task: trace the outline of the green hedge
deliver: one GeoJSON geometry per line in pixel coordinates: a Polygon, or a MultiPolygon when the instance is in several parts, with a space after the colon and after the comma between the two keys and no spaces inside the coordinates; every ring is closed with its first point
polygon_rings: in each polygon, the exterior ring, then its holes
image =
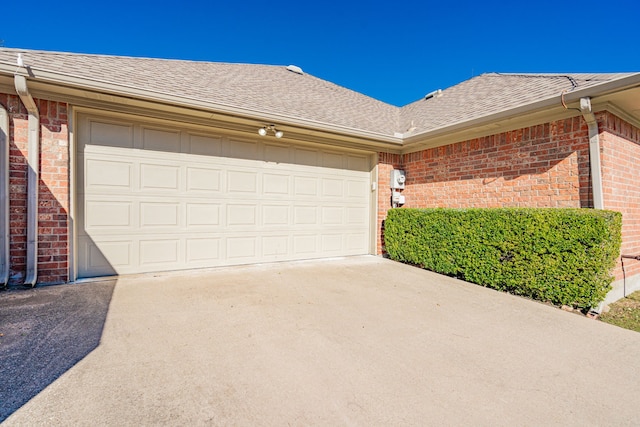
{"type": "Polygon", "coordinates": [[[605,298],[613,280],[611,272],[619,255],[621,240],[621,216],[620,212],[586,209],[545,209],[523,208],[488,209],[414,209],[401,208],[389,210],[384,226],[385,249],[392,259],[495,289],[555,304],[562,304],[584,309],[595,306],[605,298]]]}

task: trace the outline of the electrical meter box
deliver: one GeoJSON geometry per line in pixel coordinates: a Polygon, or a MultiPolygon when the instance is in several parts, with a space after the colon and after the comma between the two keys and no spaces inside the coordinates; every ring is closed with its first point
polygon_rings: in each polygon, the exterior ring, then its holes
{"type": "Polygon", "coordinates": [[[391,189],[404,189],[405,187],[406,176],[404,170],[392,170],[391,172],[390,181],[390,185],[391,189]]]}

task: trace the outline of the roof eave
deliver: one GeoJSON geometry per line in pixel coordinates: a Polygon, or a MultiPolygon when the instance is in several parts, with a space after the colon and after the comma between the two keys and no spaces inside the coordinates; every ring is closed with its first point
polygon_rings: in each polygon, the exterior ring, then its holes
{"type": "MultiPolygon", "coordinates": [[[[493,124],[495,129],[501,123],[512,121],[516,123],[515,118],[533,116],[544,117],[574,116],[580,113],[572,113],[562,106],[561,93],[538,101],[507,110],[469,120],[464,120],[414,135],[406,136],[403,140],[403,152],[415,151],[416,147],[424,147],[446,145],[440,142],[444,136],[454,137],[474,129],[482,129],[493,124]]],[[[585,97],[602,97],[614,93],[640,86],[640,72],[599,85],[564,93],[565,104],[576,102],[585,97]]]]}
{"type": "Polygon", "coordinates": [[[608,82],[582,89],[578,89],[570,92],[565,92],[564,99],[566,103],[577,101],[581,98],[586,97],[604,96],[614,92],[619,92],[628,89],[640,86],[640,72],[638,72],[621,78],[612,80],[608,82]]]}
{"type": "Polygon", "coordinates": [[[293,126],[312,130],[344,135],[350,137],[372,140],[399,148],[403,145],[401,137],[308,119],[264,111],[241,108],[221,103],[216,103],[185,97],[139,89],[134,87],[87,79],[44,70],[18,68],[14,65],[0,63],[0,74],[14,75],[18,73],[24,75],[27,79],[57,85],[127,97],[191,108],[232,116],[253,119],[259,122],[270,123],[275,122],[281,125],[293,126]]]}

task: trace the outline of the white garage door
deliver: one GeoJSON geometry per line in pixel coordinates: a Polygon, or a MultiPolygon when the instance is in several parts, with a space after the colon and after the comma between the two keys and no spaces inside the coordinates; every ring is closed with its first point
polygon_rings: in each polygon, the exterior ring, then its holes
{"type": "Polygon", "coordinates": [[[367,153],[338,151],[310,146],[292,146],[272,137],[239,139],[215,134],[215,130],[148,123],[82,114],[79,118],[77,153],[77,219],[78,277],[88,277],[277,261],[363,254],[369,253],[371,159],[367,153]]]}

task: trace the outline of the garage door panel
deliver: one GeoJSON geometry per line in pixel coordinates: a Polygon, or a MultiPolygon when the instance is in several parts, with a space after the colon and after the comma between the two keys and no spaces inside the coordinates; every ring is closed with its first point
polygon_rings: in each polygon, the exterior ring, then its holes
{"type": "Polygon", "coordinates": [[[338,253],[342,250],[343,246],[343,238],[344,238],[342,234],[325,234],[321,236],[322,247],[322,251],[325,253],[329,252],[330,253],[338,253]]]}
{"type": "Polygon", "coordinates": [[[221,260],[221,238],[186,238],[186,259],[187,263],[198,263],[213,264],[221,260]]]}
{"type": "Polygon", "coordinates": [[[282,259],[289,255],[289,238],[288,234],[281,235],[263,236],[261,240],[262,242],[262,253],[263,257],[270,259],[282,259]]]}
{"type": "Polygon", "coordinates": [[[307,255],[314,254],[318,252],[317,246],[318,236],[315,234],[307,234],[305,235],[294,235],[293,240],[293,251],[294,255],[307,255]]]}
{"type": "Polygon", "coordinates": [[[132,243],[128,241],[100,242],[95,242],[91,239],[81,237],[78,241],[79,258],[80,262],[78,268],[80,277],[91,277],[117,274],[121,270],[126,269],[131,263],[131,247],[132,243]]]}
{"type": "Polygon", "coordinates": [[[130,228],[133,224],[133,211],[131,202],[113,201],[115,200],[107,201],[103,200],[97,201],[90,200],[85,203],[84,216],[87,229],[106,228],[130,228]]]}
{"type": "Polygon", "coordinates": [[[339,179],[327,178],[322,179],[322,187],[321,197],[343,197],[344,193],[344,184],[343,180],[339,179]]]}
{"type": "Polygon", "coordinates": [[[368,189],[370,184],[369,181],[359,180],[360,181],[351,180],[347,180],[346,185],[346,196],[351,200],[358,200],[363,201],[367,199],[368,189]]]}
{"type": "Polygon", "coordinates": [[[144,202],[140,204],[140,228],[144,231],[145,228],[154,227],[171,227],[176,228],[180,226],[179,217],[179,209],[180,207],[178,203],[144,202]]]}
{"type": "Polygon", "coordinates": [[[332,207],[321,207],[321,221],[322,225],[342,225],[344,220],[344,211],[343,207],[332,207]]]}
{"type": "Polygon", "coordinates": [[[234,170],[230,170],[227,174],[227,192],[231,194],[236,193],[250,193],[255,194],[257,190],[257,173],[252,171],[234,170]]]}
{"type": "Polygon", "coordinates": [[[223,144],[225,157],[237,159],[250,160],[256,160],[260,157],[259,154],[259,150],[257,142],[253,141],[240,140],[236,139],[228,139],[224,145],[223,144]]]}
{"type": "Polygon", "coordinates": [[[253,204],[231,204],[227,206],[227,226],[232,227],[245,227],[247,226],[254,227],[258,224],[257,217],[257,207],[253,204]]]}
{"type": "Polygon", "coordinates": [[[79,120],[77,191],[78,271],[80,277],[219,266],[281,260],[293,260],[368,253],[370,229],[370,176],[368,155],[330,149],[290,145],[274,138],[230,138],[221,136],[213,130],[210,135],[179,127],[149,125],[144,122],[128,123],[81,114],[79,120]],[[99,141],[100,145],[91,145],[90,141],[99,141]]]}
{"type": "Polygon", "coordinates": [[[152,239],[150,240],[141,240],[139,248],[140,258],[140,265],[162,264],[167,267],[178,266],[180,258],[180,239],[152,239]]]}
{"type": "Polygon", "coordinates": [[[290,193],[290,183],[291,181],[290,176],[281,174],[263,173],[262,178],[263,187],[262,188],[262,194],[265,196],[277,196],[275,197],[284,196],[288,196],[290,193]]]}
{"type": "Polygon", "coordinates": [[[299,165],[308,166],[317,166],[319,163],[319,153],[317,150],[298,148],[294,150],[294,160],[295,164],[299,165]]]}
{"type": "Polygon", "coordinates": [[[217,157],[222,155],[222,137],[218,136],[214,137],[190,134],[188,137],[189,143],[189,152],[193,155],[208,156],[206,157],[215,156],[217,157]]]}
{"type": "Polygon", "coordinates": [[[228,237],[226,240],[226,256],[230,259],[237,259],[241,258],[245,259],[254,260],[257,253],[257,237],[251,236],[246,236],[242,237],[228,237]]]}
{"type": "Polygon", "coordinates": [[[93,268],[97,267],[102,268],[127,266],[131,265],[132,242],[128,241],[118,241],[114,242],[101,242],[98,244],[91,244],[89,249],[91,253],[89,258],[90,260],[89,266],[93,268]]]}
{"type": "Polygon", "coordinates": [[[130,148],[134,148],[134,129],[132,125],[119,123],[90,120],[87,128],[89,136],[85,141],[87,145],[94,145],[111,147],[130,148]]]}
{"type": "Polygon", "coordinates": [[[86,165],[81,172],[86,172],[86,176],[85,180],[87,188],[101,188],[105,190],[111,190],[118,191],[131,189],[133,184],[132,179],[133,163],[125,162],[114,160],[97,160],[91,159],[86,161],[86,165]]]}
{"type": "Polygon", "coordinates": [[[296,206],[293,208],[294,216],[293,215],[294,220],[293,225],[295,226],[314,225],[318,225],[318,208],[315,206],[296,206]]]}
{"type": "Polygon", "coordinates": [[[281,163],[291,163],[291,151],[289,147],[284,145],[265,144],[264,149],[264,159],[266,162],[270,162],[278,164],[281,163]]]}
{"type": "Polygon", "coordinates": [[[366,172],[370,170],[369,163],[369,159],[365,156],[347,155],[347,168],[352,171],[366,172]]]}
{"type": "Polygon", "coordinates": [[[326,168],[343,169],[344,167],[344,162],[345,156],[341,153],[337,153],[325,152],[322,156],[322,166],[326,168]]]}
{"type": "Polygon", "coordinates": [[[368,220],[368,210],[360,206],[350,206],[346,208],[346,224],[355,226],[360,225],[364,223],[368,220]]]}
{"type": "Polygon", "coordinates": [[[203,227],[208,227],[219,226],[221,223],[220,210],[222,205],[218,203],[188,203],[186,206],[186,228],[203,227]]]}
{"type": "Polygon", "coordinates": [[[367,233],[362,232],[360,233],[350,233],[346,235],[347,239],[347,244],[346,246],[348,250],[358,252],[362,251],[367,245],[368,240],[367,237],[367,233]]]}
{"type": "Polygon", "coordinates": [[[144,192],[145,190],[162,191],[171,191],[176,192],[180,189],[179,186],[180,168],[176,166],[154,164],[150,163],[141,163],[139,168],[140,172],[140,190],[144,192]]]}
{"type": "Polygon", "coordinates": [[[268,227],[278,227],[276,226],[285,227],[290,226],[290,205],[274,205],[268,204],[262,206],[262,225],[268,227]]]}
{"type": "Polygon", "coordinates": [[[204,168],[188,167],[186,173],[187,179],[186,192],[194,192],[198,193],[205,192],[220,193],[221,189],[221,180],[222,170],[215,167],[213,168],[204,168]]]}
{"type": "Polygon", "coordinates": [[[147,151],[158,151],[174,153],[181,153],[181,143],[180,132],[176,131],[165,130],[149,128],[142,128],[142,146],[141,148],[147,151]]]}
{"type": "Polygon", "coordinates": [[[294,176],[294,196],[317,196],[319,192],[318,191],[318,186],[319,182],[318,178],[312,177],[294,176]]]}

